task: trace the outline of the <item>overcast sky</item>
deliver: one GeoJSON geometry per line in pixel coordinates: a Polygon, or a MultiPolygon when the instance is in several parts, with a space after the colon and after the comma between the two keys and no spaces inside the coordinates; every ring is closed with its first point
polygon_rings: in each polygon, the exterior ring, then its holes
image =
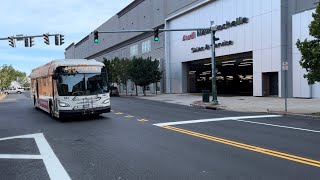
{"type": "Polygon", "coordinates": [[[73,42],[77,43],[79,41],[126,6],[133,0],[61,0],[1,0],[0,13],[0,38],[2,38],[18,34],[31,35],[38,35],[46,33],[56,33],[65,35],[65,44],[61,46],[54,46],[54,37],[50,37],[50,46],[44,44],[43,38],[35,38],[35,46],[31,48],[24,47],[24,41],[16,42],[16,48],[9,47],[9,42],[5,40],[0,41],[0,67],[4,64],[13,65],[14,68],[25,72],[29,75],[31,70],[54,59],[59,59],[64,58],[64,49],[73,42]]]}

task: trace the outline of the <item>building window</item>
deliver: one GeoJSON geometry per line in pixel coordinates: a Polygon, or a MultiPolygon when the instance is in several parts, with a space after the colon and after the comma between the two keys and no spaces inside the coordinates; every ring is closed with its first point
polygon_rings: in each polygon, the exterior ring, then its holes
{"type": "Polygon", "coordinates": [[[147,53],[151,51],[151,41],[149,40],[142,42],[142,53],[147,53]]]}
{"type": "Polygon", "coordinates": [[[134,56],[138,55],[138,45],[137,44],[130,47],[130,56],[134,56]]]}

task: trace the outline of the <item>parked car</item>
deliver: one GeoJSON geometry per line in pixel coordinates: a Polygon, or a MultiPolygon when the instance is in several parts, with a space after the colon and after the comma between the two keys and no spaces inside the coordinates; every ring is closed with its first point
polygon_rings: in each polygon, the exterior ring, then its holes
{"type": "Polygon", "coordinates": [[[111,87],[110,96],[120,96],[119,91],[117,87],[111,87]]]}
{"type": "Polygon", "coordinates": [[[7,90],[4,90],[4,94],[13,94],[17,93],[20,94],[25,92],[25,90],[21,88],[11,88],[7,90]]]}

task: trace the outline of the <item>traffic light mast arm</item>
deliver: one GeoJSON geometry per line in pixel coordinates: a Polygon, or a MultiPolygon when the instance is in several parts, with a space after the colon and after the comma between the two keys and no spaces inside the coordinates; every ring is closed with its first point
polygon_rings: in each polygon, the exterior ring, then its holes
{"type": "MultiPolygon", "coordinates": [[[[17,36],[19,37],[12,36],[13,39],[17,39],[28,38],[43,37],[45,36],[42,35],[36,35],[32,36],[17,36]]],[[[7,40],[10,38],[6,37],[4,38],[0,38],[0,40],[7,40]]],[[[61,34],[49,34],[49,36],[52,36],[59,35],[61,34]]]]}
{"type": "MultiPolygon", "coordinates": [[[[144,32],[153,32],[156,30],[154,29],[147,29],[143,30],[127,30],[111,31],[98,31],[98,33],[127,33],[144,32]]],[[[169,31],[167,32],[174,31],[189,31],[206,30],[211,30],[211,28],[187,28],[185,29],[159,29],[159,32],[165,32],[169,31]]]]}

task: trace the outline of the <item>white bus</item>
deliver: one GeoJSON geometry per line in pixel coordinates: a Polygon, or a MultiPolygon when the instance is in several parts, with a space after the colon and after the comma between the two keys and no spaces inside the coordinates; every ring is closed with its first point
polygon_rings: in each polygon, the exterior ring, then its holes
{"type": "Polygon", "coordinates": [[[63,60],[55,60],[47,64],[33,70],[30,76],[31,80],[31,94],[34,107],[41,109],[49,113],[54,117],[58,118],[68,116],[76,115],[109,113],[111,109],[110,102],[110,97],[107,80],[107,73],[104,64],[95,60],[75,59],[65,59],[63,60]]]}

